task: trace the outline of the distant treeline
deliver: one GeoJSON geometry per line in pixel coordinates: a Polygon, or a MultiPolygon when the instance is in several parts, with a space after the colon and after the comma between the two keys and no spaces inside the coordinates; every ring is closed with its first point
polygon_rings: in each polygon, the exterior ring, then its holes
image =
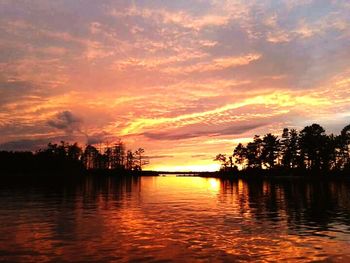
{"type": "Polygon", "coordinates": [[[214,160],[221,162],[221,171],[238,171],[239,169],[244,171],[255,170],[293,170],[323,172],[331,172],[350,171],[350,125],[346,126],[339,135],[330,134],[326,134],[324,128],[318,124],[314,124],[303,128],[300,132],[294,129],[285,128],[282,133],[281,138],[270,133],[262,137],[255,135],[252,141],[244,145],[240,142],[233,151],[232,155],[218,154],[214,160]]]}
{"type": "Polygon", "coordinates": [[[19,173],[34,173],[43,172],[60,173],[64,172],[68,173],[88,171],[110,170],[131,171],[141,171],[143,166],[149,163],[144,154],[144,149],[140,148],[134,152],[130,150],[126,150],[125,145],[121,140],[112,146],[104,147],[99,150],[92,145],[88,145],[84,148],[80,147],[77,143],[70,144],[61,140],[60,144],[49,143],[46,149],[42,149],[35,152],[16,152],[0,151],[0,173],[8,174],[19,173]]]}

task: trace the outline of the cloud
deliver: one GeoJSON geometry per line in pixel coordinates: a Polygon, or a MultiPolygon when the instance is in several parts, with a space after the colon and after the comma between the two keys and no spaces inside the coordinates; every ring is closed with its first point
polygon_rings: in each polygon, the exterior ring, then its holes
{"type": "Polygon", "coordinates": [[[216,58],[210,61],[206,62],[201,62],[188,66],[171,67],[162,69],[166,72],[182,74],[183,73],[205,72],[212,71],[219,71],[225,69],[230,68],[247,65],[261,58],[261,54],[249,54],[236,57],[226,57],[216,58]]]}
{"type": "Polygon", "coordinates": [[[209,157],[207,155],[203,154],[194,154],[196,155],[191,155],[192,158],[196,158],[205,157],[209,157]]]}
{"type": "Polygon", "coordinates": [[[40,97],[44,95],[33,83],[25,81],[15,81],[17,80],[9,81],[1,81],[1,77],[0,79],[0,109],[6,105],[12,103],[17,102],[24,99],[28,100],[33,99],[41,99],[40,97]]]}
{"type": "Polygon", "coordinates": [[[189,132],[183,132],[175,131],[159,132],[161,133],[155,132],[147,132],[143,133],[143,135],[154,140],[182,140],[195,138],[205,136],[213,137],[225,135],[237,135],[242,134],[246,132],[263,126],[268,123],[254,123],[252,124],[242,124],[228,127],[223,129],[219,128],[206,130],[202,131],[196,130],[189,132]]]}
{"type": "Polygon", "coordinates": [[[82,121],[79,117],[75,116],[72,112],[68,111],[63,111],[56,114],[53,119],[47,121],[47,124],[50,126],[60,130],[63,130],[68,133],[74,133],[72,132],[77,131],[81,132],[81,127],[82,121]]]}
{"type": "Polygon", "coordinates": [[[93,144],[104,143],[111,143],[117,140],[118,139],[117,136],[114,135],[105,131],[101,131],[103,132],[94,133],[90,135],[88,135],[87,143],[93,145],[93,144]]]}
{"type": "Polygon", "coordinates": [[[61,136],[57,137],[53,137],[34,139],[23,139],[11,141],[4,143],[0,144],[0,150],[13,151],[33,151],[46,148],[48,144],[48,143],[52,142],[53,143],[57,143],[61,141],[69,141],[70,137],[64,136],[61,136]]]}
{"type": "Polygon", "coordinates": [[[146,158],[151,159],[159,159],[170,158],[174,158],[174,156],[172,155],[148,155],[150,156],[146,156],[146,158]]]}
{"type": "Polygon", "coordinates": [[[141,17],[145,19],[156,21],[156,23],[163,24],[177,25],[183,28],[191,29],[197,31],[202,30],[207,27],[213,27],[224,26],[229,22],[230,18],[229,16],[218,15],[214,14],[209,14],[199,15],[195,16],[183,10],[179,11],[173,11],[165,9],[136,8],[135,6],[122,11],[112,10],[111,15],[118,17],[141,17]]]}

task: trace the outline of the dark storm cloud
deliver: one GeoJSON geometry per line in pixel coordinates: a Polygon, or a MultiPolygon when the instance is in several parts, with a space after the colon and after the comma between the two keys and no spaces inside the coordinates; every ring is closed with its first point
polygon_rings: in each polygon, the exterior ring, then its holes
{"type": "Polygon", "coordinates": [[[71,133],[75,131],[81,131],[81,127],[82,121],[79,117],[75,116],[72,112],[68,111],[64,111],[56,114],[53,119],[47,121],[47,124],[52,127],[62,130],[67,131],[65,132],[71,133]]]}

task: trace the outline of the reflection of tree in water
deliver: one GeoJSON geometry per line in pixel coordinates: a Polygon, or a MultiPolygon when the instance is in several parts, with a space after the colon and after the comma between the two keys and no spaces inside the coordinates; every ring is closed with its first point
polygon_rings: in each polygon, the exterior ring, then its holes
{"type": "MultiPolygon", "coordinates": [[[[99,178],[95,176],[71,180],[46,180],[42,178],[35,180],[25,180],[20,183],[13,181],[7,182],[0,185],[1,196],[0,203],[2,211],[6,211],[6,206],[11,209],[15,208],[15,215],[7,214],[2,216],[18,217],[16,215],[22,215],[25,225],[29,224],[33,226],[37,225],[44,236],[48,236],[50,241],[55,240],[78,240],[91,238],[95,236],[102,236],[105,231],[103,217],[93,215],[102,211],[113,211],[117,214],[122,212],[123,206],[134,192],[139,192],[140,182],[140,177],[130,177],[126,176],[116,177],[103,177],[99,178]]],[[[21,236],[17,229],[12,231],[17,235],[21,236]]],[[[28,242],[22,243],[25,247],[28,242]]],[[[16,249],[21,250],[20,246],[16,249]]],[[[11,240],[11,236],[7,239],[11,240]]]]}
{"type": "Polygon", "coordinates": [[[19,262],[23,261],[22,255],[32,255],[38,258],[40,253],[48,253],[59,258],[67,256],[71,260],[75,255],[75,247],[79,248],[80,255],[91,255],[91,248],[88,244],[95,244],[97,238],[108,243],[109,225],[105,223],[112,217],[122,216],[129,208],[128,203],[132,194],[135,203],[139,201],[140,183],[140,177],[125,176],[115,177],[109,176],[95,177],[65,178],[27,178],[19,181],[12,179],[0,182],[0,216],[2,223],[1,235],[11,246],[3,244],[0,248],[9,251],[15,247],[14,261],[19,262]],[[83,243],[87,246],[79,246],[83,243]]]}
{"type": "MultiPolygon", "coordinates": [[[[126,198],[130,197],[133,192],[140,192],[140,183],[141,177],[127,176],[111,176],[107,177],[103,176],[102,177],[94,176],[86,177],[83,183],[78,186],[77,191],[77,196],[83,196],[83,199],[89,202],[98,200],[107,203],[110,201],[120,201],[126,198]]],[[[117,205],[119,204],[114,202],[113,204],[117,205]]]]}
{"type": "Polygon", "coordinates": [[[17,178],[5,178],[0,185],[0,190],[4,196],[11,194],[11,196],[17,196],[21,199],[28,200],[34,199],[38,202],[45,202],[46,199],[53,198],[62,200],[62,202],[73,202],[81,199],[87,202],[92,202],[98,200],[103,200],[107,202],[109,200],[116,201],[121,200],[126,197],[132,192],[136,192],[140,191],[140,177],[130,176],[88,176],[80,177],[74,178],[49,178],[43,177],[31,178],[21,177],[20,180],[17,178]]]}
{"type": "Polygon", "coordinates": [[[258,221],[286,221],[290,230],[302,232],[306,230],[317,231],[331,229],[333,223],[341,223],[350,226],[350,182],[342,180],[340,181],[328,181],[324,178],[322,181],[310,179],[310,180],[287,179],[263,180],[254,179],[249,181],[239,180],[221,180],[222,196],[235,196],[237,204],[242,214],[248,209],[254,218],[258,221]]]}

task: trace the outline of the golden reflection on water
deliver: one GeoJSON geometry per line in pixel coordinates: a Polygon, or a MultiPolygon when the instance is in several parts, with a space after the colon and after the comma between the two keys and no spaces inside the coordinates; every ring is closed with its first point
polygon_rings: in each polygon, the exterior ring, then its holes
{"type": "Polygon", "coordinates": [[[209,185],[210,185],[209,189],[214,192],[217,193],[219,191],[220,187],[219,181],[216,179],[210,178],[208,181],[209,185]]]}
{"type": "Polygon", "coordinates": [[[59,185],[49,190],[46,185],[31,185],[9,191],[1,191],[0,208],[0,261],[24,261],[28,262],[63,261],[163,261],[187,262],[228,261],[247,261],[262,262],[281,261],[298,262],[327,260],[333,262],[350,262],[350,226],[349,217],[350,213],[349,194],[350,187],[348,183],[290,182],[271,182],[267,181],[249,182],[243,180],[227,181],[212,178],[182,177],[144,177],[136,179],[115,179],[111,178],[91,179],[69,185],[59,185]]]}
{"type": "Polygon", "coordinates": [[[142,178],[141,182],[142,186],[149,188],[150,184],[154,187],[159,188],[166,188],[167,192],[171,194],[173,191],[177,191],[186,189],[190,189],[189,193],[190,192],[196,193],[198,191],[203,191],[207,190],[217,192],[220,190],[220,180],[216,178],[209,178],[193,177],[164,176],[160,177],[153,177],[145,178],[147,177],[142,178]]]}

